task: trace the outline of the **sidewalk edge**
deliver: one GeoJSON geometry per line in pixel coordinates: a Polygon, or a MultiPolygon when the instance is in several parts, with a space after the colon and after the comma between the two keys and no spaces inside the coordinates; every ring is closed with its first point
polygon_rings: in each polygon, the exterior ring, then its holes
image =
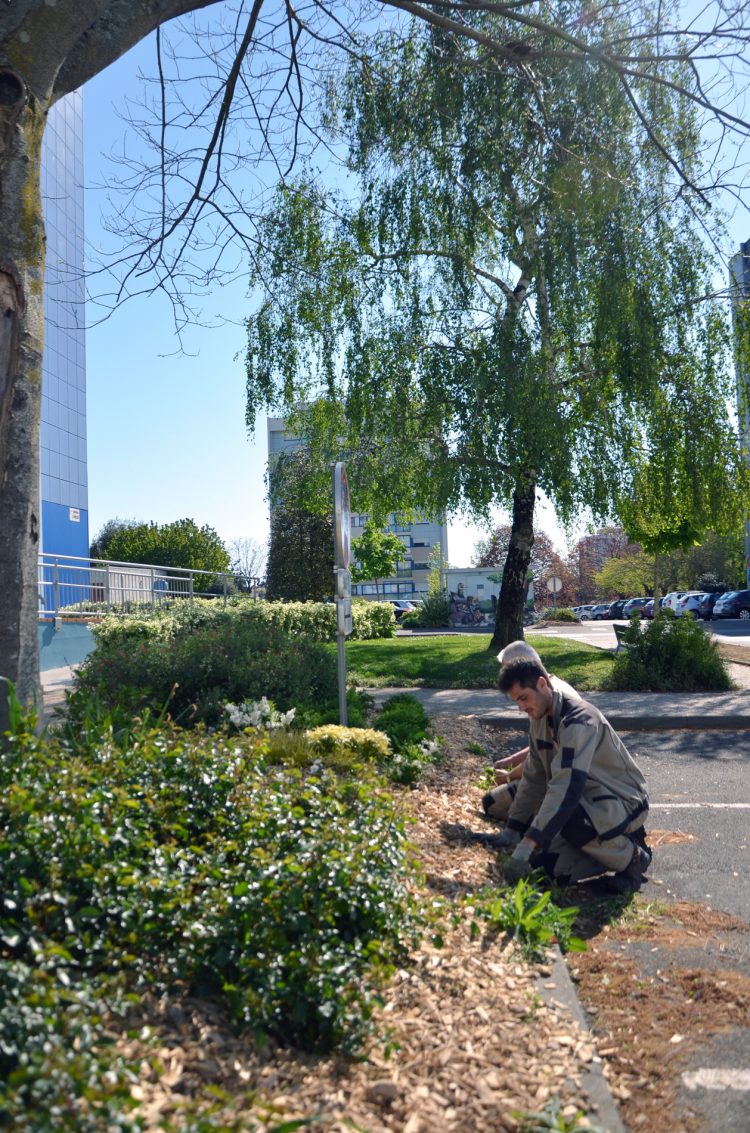
{"type": "MultiPolygon", "coordinates": [[[[539,977],[536,990],[547,1006],[561,1007],[569,1012],[575,1021],[585,1033],[592,1034],[592,1029],[581,1005],[566,962],[556,945],[551,952],[551,976],[539,977]]],[[[581,1086],[592,1101],[592,1113],[588,1115],[595,1124],[599,1125],[609,1133],[626,1133],[599,1057],[595,1055],[595,1060],[590,1063],[581,1078],[581,1086]]]]}

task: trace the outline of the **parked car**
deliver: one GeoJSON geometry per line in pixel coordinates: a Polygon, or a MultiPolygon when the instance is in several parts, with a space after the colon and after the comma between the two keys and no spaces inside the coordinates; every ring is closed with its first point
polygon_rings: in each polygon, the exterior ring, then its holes
{"type": "Polygon", "coordinates": [[[607,615],[608,619],[621,619],[623,616],[623,610],[626,600],[613,600],[609,606],[609,610],[607,615]]]}
{"type": "Polygon", "coordinates": [[[641,616],[643,609],[649,601],[653,601],[647,596],[633,598],[627,601],[623,608],[623,617],[628,619],[634,616],[641,616]]]}
{"type": "Polygon", "coordinates": [[[713,618],[739,618],[743,620],[750,620],[750,590],[740,590],[730,592],[719,596],[715,603],[713,613],[713,618]]]}
{"type": "Polygon", "coordinates": [[[654,615],[654,600],[650,599],[643,607],[641,611],[641,617],[647,619],[653,619],[654,615]]]}
{"type": "Polygon", "coordinates": [[[678,601],[682,598],[685,593],[684,591],[672,591],[665,595],[662,602],[662,607],[669,609],[676,613],[676,608],[678,601]]]}
{"type": "Polygon", "coordinates": [[[600,603],[593,606],[590,612],[590,616],[591,620],[604,620],[609,617],[609,603],[600,603]]]}
{"type": "Polygon", "coordinates": [[[679,600],[675,608],[675,616],[680,617],[686,614],[692,615],[696,620],[699,616],[699,608],[701,599],[705,596],[705,592],[695,591],[688,591],[679,600]]]}
{"type": "Polygon", "coordinates": [[[393,608],[395,617],[398,622],[404,615],[409,612],[415,611],[417,607],[410,600],[391,600],[391,604],[393,608]]]}
{"type": "Polygon", "coordinates": [[[714,607],[717,600],[722,596],[723,592],[706,592],[703,596],[699,605],[699,616],[705,620],[710,620],[714,615],[714,607]]]}
{"type": "Polygon", "coordinates": [[[594,604],[585,604],[576,608],[576,612],[579,619],[581,621],[591,620],[591,613],[594,607],[594,604]]]}

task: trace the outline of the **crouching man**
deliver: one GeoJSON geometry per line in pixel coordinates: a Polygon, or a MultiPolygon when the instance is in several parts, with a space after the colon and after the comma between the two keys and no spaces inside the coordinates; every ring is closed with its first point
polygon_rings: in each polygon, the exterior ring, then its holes
{"type": "Polygon", "coordinates": [[[591,704],[554,689],[542,665],[522,659],[503,666],[498,685],[530,719],[529,752],[505,828],[494,844],[514,851],[504,868],[506,882],[512,884],[539,866],[564,886],[607,873],[615,874],[607,881],[612,892],[621,893],[638,889],[652,856],[645,843],[644,821],[648,811],[648,796],[642,771],[603,715],[591,704]]]}

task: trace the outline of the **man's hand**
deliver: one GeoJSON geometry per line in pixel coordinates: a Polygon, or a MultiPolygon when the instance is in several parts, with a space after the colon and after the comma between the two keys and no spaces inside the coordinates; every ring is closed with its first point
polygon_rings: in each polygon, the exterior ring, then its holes
{"type": "Polygon", "coordinates": [[[503,866],[504,879],[508,885],[513,885],[530,874],[532,870],[530,859],[534,849],[533,845],[526,843],[521,843],[516,848],[512,856],[503,866]]]}
{"type": "Polygon", "coordinates": [[[497,834],[492,836],[492,843],[493,847],[503,851],[513,849],[518,846],[521,836],[519,832],[509,829],[506,826],[502,831],[497,834]]]}

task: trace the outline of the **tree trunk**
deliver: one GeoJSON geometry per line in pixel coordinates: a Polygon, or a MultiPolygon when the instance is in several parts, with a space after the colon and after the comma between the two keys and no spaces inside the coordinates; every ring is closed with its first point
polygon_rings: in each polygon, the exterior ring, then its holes
{"type": "Polygon", "coordinates": [[[523,618],[528,587],[527,577],[534,541],[533,526],[536,486],[535,476],[528,472],[517,482],[513,497],[513,508],[510,540],[504,567],[493,636],[490,646],[493,652],[497,652],[511,642],[523,638],[523,618]]]}
{"type": "MultiPolygon", "coordinates": [[[[14,684],[19,701],[29,707],[40,702],[39,670],[37,561],[40,544],[39,459],[39,429],[41,402],[43,323],[44,230],[40,191],[41,144],[45,115],[37,100],[27,94],[23,82],[12,71],[0,71],[0,231],[3,235],[0,264],[0,676],[14,684]]],[[[8,728],[8,704],[5,687],[0,694],[0,737],[8,728]]]]}

